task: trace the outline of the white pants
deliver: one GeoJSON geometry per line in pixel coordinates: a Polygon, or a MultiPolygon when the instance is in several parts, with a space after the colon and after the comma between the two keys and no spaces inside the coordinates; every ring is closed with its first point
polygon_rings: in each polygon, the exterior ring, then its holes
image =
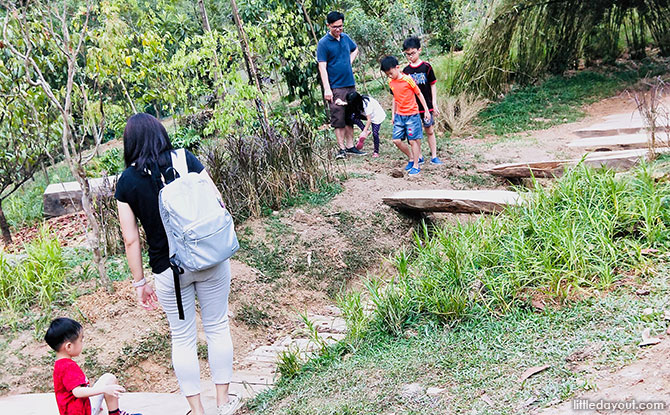
{"type": "Polygon", "coordinates": [[[197,353],[197,334],[195,317],[196,311],[195,300],[196,294],[200,305],[202,319],[208,347],[208,358],[213,384],[225,384],[230,383],[232,375],[233,349],[228,317],[228,297],[230,290],[230,265],[228,260],[208,270],[196,272],[185,271],[180,276],[181,293],[185,319],[179,320],[172,270],[170,268],[159,274],[154,274],[155,282],[155,290],[161,305],[167,316],[171,332],[172,342],[172,362],[182,393],[186,396],[198,395],[201,389],[199,363],[197,353]]]}
{"type": "MultiPolygon", "coordinates": [[[[104,400],[105,395],[102,393],[97,395],[89,397],[91,405],[91,415],[97,415],[103,413],[102,409],[102,405],[104,400]]],[[[102,385],[106,385],[116,383],[116,379],[113,375],[109,373],[105,373],[96,381],[93,387],[98,387],[102,385]]]]}

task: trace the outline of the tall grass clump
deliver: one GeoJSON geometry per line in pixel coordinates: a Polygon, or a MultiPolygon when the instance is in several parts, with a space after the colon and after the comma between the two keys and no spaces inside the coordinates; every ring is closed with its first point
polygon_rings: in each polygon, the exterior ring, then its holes
{"type": "Polygon", "coordinates": [[[236,219],[260,215],[264,208],[277,210],[290,199],[306,189],[313,191],[325,181],[333,181],[327,161],[322,162],[320,156],[319,142],[316,131],[304,119],[287,116],[276,121],[265,130],[251,130],[252,133],[227,136],[219,140],[213,141],[202,149],[208,171],[219,186],[228,209],[236,219]]]}
{"type": "Polygon", "coordinates": [[[57,300],[59,295],[66,288],[66,273],[67,267],[59,240],[51,234],[47,226],[43,226],[38,237],[25,246],[25,253],[20,255],[13,255],[0,251],[0,307],[3,311],[18,312],[25,310],[33,306],[47,307],[57,300]]]}
{"type": "MultiPolygon", "coordinates": [[[[606,289],[624,274],[642,265],[647,259],[641,255],[642,248],[667,247],[670,241],[670,182],[654,180],[653,165],[642,165],[633,172],[619,178],[610,170],[595,170],[582,166],[573,169],[547,189],[536,184],[535,189],[521,193],[523,202],[515,207],[509,207],[500,215],[482,218],[472,223],[449,225],[432,229],[425,227],[417,237],[411,255],[401,251],[394,260],[397,273],[388,283],[373,279],[367,283],[367,292],[375,309],[370,318],[372,326],[397,336],[410,326],[427,322],[450,323],[464,318],[478,310],[499,314],[528,305],[533,299],[556,304],[582,297],[597,289],[606,289]]],[[[359,313],[354,317],[357,333],[361,332],[359,313]]]]}

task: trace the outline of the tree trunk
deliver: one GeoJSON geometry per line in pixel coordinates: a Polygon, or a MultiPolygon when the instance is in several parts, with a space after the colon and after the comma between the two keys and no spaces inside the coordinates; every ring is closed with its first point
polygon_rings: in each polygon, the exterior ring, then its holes
{"type": "Polygon", "coordinates": [[[265,104],[262,98],[263,93],[257,71],[250,50],[248,42],[235,0],[231,0],[231,6],[233,15],[238,31],[243,53],[247,67],[250,82],[254,83],[258,91],[258,96],[255,100],[258,114],[262,125],[267,135],[269,132],[268,130],[269,126],[268,117],[265,104]]]}
{"type": "MultiPolygon", "coordinates": [[[[308,26],[312,35],[314,42],[315,47],[319,46],[318,45],[318,39],[315,32],[314,27],[308,13],[307,12],[302,1],[298,0],[302,11],[303,18],[305,22],[308,26]]],[[[330,119],[330,109],[328,101],[324,98],[325,92],[322,80],[320,75],[317,70],[317,76],[320,88],[324,106],[324,110],[328,119],[330,119]]]]}
{"type": "Polygon", "coordinates": [[[2,208],[2,200],[0,200],[0,228],[2,231],[2,236],[5,247],[12,244],[12,239],[9,225],[6,219],[4,212],[2,208]]]}

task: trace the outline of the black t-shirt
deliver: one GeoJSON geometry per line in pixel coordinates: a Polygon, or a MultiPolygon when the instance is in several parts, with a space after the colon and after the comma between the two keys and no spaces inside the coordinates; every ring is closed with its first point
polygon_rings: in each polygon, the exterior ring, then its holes
{"type": "MultiPolygon", "coordinates": [[[[167,237],[160,216],[158,202],[158,187],[150,175],[139,170],[133,165],[124,170],[116,185],[115,198],[119,201],[129,204],[145,231],[148,245],[149,261],[153,273],[160,273],[169,268],[169,250],[167,237]]],[[[186,150],[186,159],[189,172],[200,172],[205,168],[193,154],[186,150]]],[[[173,171],[167,173],[168,165],[161,169],[161,173],[169,180],[173,180],[173,171]]]]}
{"type": "MultiPolygon", "coordinates": [[[[404,73],[411,76],[421,91],[426,101],[429,111],[433,111],[433,100],[431,86],[437,82],[432,66],[427,62],[423,61],[418,66],[414,67],[411,64],[406,66],[403,70],[404,73]]],[[[417,96],[417,101],[419,108],[419,112],[423,114],[424,109],[417,96]]]]}

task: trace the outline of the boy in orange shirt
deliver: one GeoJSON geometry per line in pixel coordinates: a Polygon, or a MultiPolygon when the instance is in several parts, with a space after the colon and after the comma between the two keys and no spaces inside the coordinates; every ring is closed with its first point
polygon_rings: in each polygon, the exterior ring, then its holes
{"type": "MultiPolygon", "coordinates": [[[[392,56],[387,56],[381,60],[381,70],[390,78],[389,87],[394,98],[392,108],[393,142],[409,159],[406,169],[411,176],[420,174],[420,165],[423,161],[420,143],[423,136],[423,126],[416,97],[424,108],[428,108],[425,99],[418,86],[410,76],[403,73],[400,69],[398,60],[392,56]],[[402,141],[408,139],[409,146],[402,141]]],[[[429,123],[432,119],[430,112],[426,111],[424,115],[424,122],[429,123]]]]}

